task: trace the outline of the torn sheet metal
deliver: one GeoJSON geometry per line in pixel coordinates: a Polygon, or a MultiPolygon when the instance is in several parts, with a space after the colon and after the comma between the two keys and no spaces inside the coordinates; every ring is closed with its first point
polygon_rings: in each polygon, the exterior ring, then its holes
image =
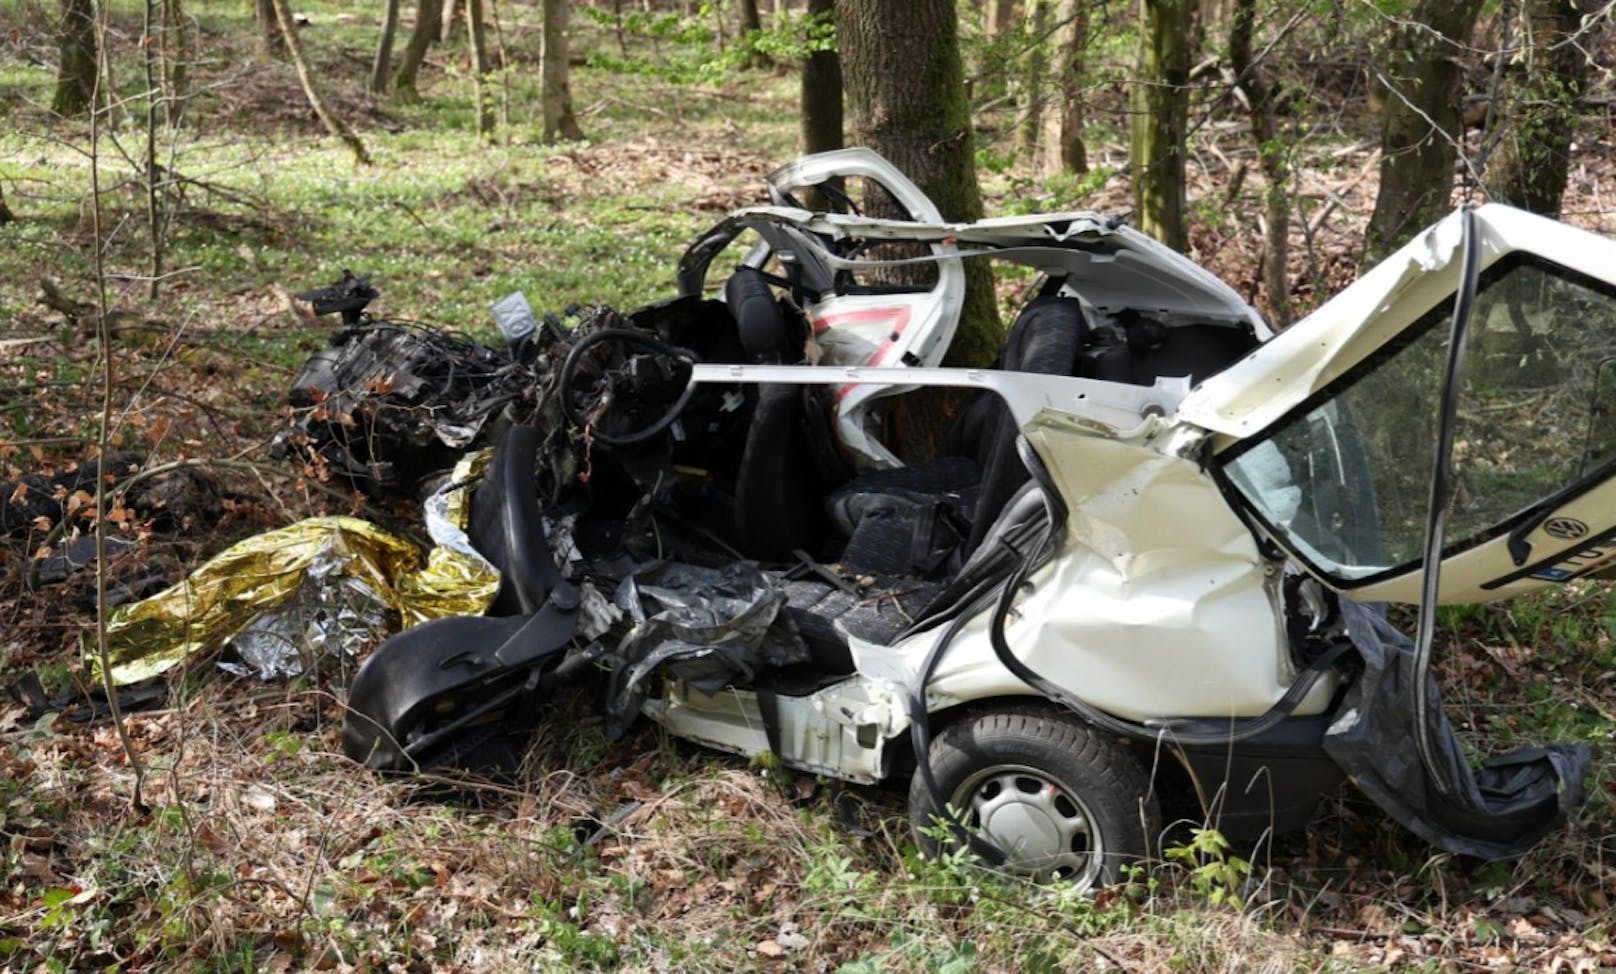
{"type": "Polygon", "coordinates": [[[754,563],[740,562],[715,569],[659,560],[625,578],[616,594],[616,603],[635,623],[610,658],[612,680],[606,723],[608,737],[615,739],[625,732],[647,694],[646,680],[664,669],[701,692],[712,693],[731,685],[749,686],[757,673],[809,661],[808,648],[791,623],[779,615],[787,594],[754,563]]]}
{"type": "Polygon", "coordinates": [[[1341,605],[1349,636],[1364,662],[1364,673],[1350,686],[1324,739],[1324,749],[1363,791],[1403,826],[1444,851],[1492,861],[1524,854],[1568,812],[1584,802],[1584,779],[1592,754],[1587,744],[1560,744],[1522,749],[1488,757],[1474,770],[1442,709],[1435,681],[1428,678],[1423,690],[1429,697],[1430,737],[1436,744],[1442,780],[1432,778],[1415,747],[1414,664],[1411,640],[1386,620],[1382,609],[1342,599],[1341,605]]]}
{"type": "MultiPolygon", "coordinates": [[[[191,658],[213,653],[256,620],[264,621],[248,635],[247,646],[266,655],[251,664],[263,671],[286,672],[286,645],[301,635],[303,654],[309,653],[308,622],[322,618],[316,643],[335,646],[347,634],[368,628],[363,622],[371,613],[347,605],[358,594],[355,582],[375,593],[385,607],[389,631],[430,619],[483,613],[498,587],[498,574],[487,563],[440,545],[424,559],[416,545],[363,520],[345,517],[312,518],[247,539],[214,557],[185,580],[150,599],[117,608],[109,620],[108,643],[113,683],[126,684],[154,677],[191,658]],[[304,588],[311,581],[340,587],[329,594],[304,588]]],[[[99,672],[92,645],[86,652],[93,671],[99,672]]]]}

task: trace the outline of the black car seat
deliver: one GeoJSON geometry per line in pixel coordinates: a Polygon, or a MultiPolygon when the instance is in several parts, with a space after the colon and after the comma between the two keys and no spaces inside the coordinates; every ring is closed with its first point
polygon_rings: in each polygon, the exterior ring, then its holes
{"type": "MultiPolygon", "coordinates": [[[[817,549],[827,529],[822,500],[826,486],[809,439],[802,386],[765,384],[758,387],[757,397],[738,469],[734,493],[733,540],[736,548],[749,557],[771,561],[790,560],[798,549],[817,549]]],[[[726,302],[734,319],[747,360],[755,364],[794,364],[802,362],[807,335],[806,321],[778,301],[761,271],[744,266],[736,270],[725,284],[726,302]]]]}
{"type": "MultiPolygon", "coordinates": [[[[826,502],[833,520],[849,537],[840,560],[848,568],[894,574],[930,573],[948,563],[957,563],[977,547],[1009,498],[1030,476],[1015,448],[1019,429],[1001,397],[985,391],[966,406],[945,437],[937,459],[894,470],[876,471],[852,479],[826,502]]],[[[1013,323],[995,369],[1055,375],[1074,375],[1090,330],[1082,304],[1073,298],[1052,295],[1036,298],[1025,307],[1013,323]]]]}
{"type": "Polygon", "coordinates": [[[496,595],[485,614],[491,616],[527,615],[538,612],[553,593],[566,596],[571,589],[561,576],[545,537],[538,501],[536,457],[540,442],[539,431],[531,425],[515,424],[508,428],[496,448],[482,482],[472,496],[466,529],[472,545],[500,571],[500,584],[496,595]]]}
{"type": "Polygon", "coordinates": [[[1171,326],[1125,311],[1117,316],[1124,338],[1090,350],[1085,356],[1084,373],[1098,379],[1149,386],[1158,378],[1187,377],[1196,385],[1240,358],[1260,343],[1248,329],[1225,324],[1193,323],[1171,326]]]}

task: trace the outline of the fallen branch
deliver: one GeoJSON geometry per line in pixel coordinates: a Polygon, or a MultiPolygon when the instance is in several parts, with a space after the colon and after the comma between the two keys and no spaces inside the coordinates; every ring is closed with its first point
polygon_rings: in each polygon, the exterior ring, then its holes
{"type": "Polygon", "coordinates": [[[371,165],[372,160],[362,141],[344,122],[332,113],[315,87],[307,60],[303,52],[296,25],[287,0],[272,0],[272,4],[285,41],[286,48],[302,87],[312,109],[330,134],[344,142],[353,153],[356,165],[371,165]]]}

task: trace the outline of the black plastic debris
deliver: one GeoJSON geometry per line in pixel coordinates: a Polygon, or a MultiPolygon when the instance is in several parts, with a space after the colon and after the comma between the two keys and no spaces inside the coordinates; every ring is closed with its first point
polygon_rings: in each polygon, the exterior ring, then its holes
{"type": "Polygon", "coordinates": [[[1473,770],[1452,727],[1442,711],[1435,681],[1428,678],[1423,689],[1430,701],[1430,737],[1437,745],[1440,778],[1428,773],[1416,747],[1412,642],[1386,620],[1383,610],[1342,599],[1341,604],[1350,639],[1365,664],[1361,676],[1351,684],[1324,739],[1325,750],[1363,792],[1408,829],[1444,851],[1490,860],[1521,856],[1585,798],[1583,782],[1592,754],[1587,744],[1559,744],[1521,749],[1487,758],[1473,770]]]}
{"type": "Polygon", "coordinates": [[[808,647],[781,611],[786,602],[786,592],[754,563],[740,562],[714,569],[663,560],[634,572],[622,582],[615,601],[633,620],[635,624],[608,659],[613,673],[605,731],[614,740],[627,730],[645,697],[647,679],[662,670],[704,693],[714,693],[727,686],[749,686],[758,674],[809,661],[808,647]]]}
{"type": "MultiPolygon", "coordinates": [[[[314,462],[364,488],[378,492],[412,492],[426,477],[447,469],[468,450],[485,442],[490,419],[532,382],[532,371],[511,355],[439,329],[377,320],[362,316],[332,336],[330,347],[314,353],[295,377],[288,396],[295,415],[273,441],[272,455],[314,462]]],[[[335,297],[327,306],[343,306],[335,297]]]]}
{"type": "MultiPolygon", "coordinates": [[[[41,531],[40,517],[54,524],[68,514],[68,508],[82,506],[83,496],[74,502],[73,497],[80,492],[93,496],[98,465],[94,458],[87,458],[62,471],[25,473],[15,481],[0,479],[0,537],[20,538],[41,531]]],[[[108,454],[105,465],[110,487],[120,484],[144,465],[144,455],[130,450],[108,454]]]]}
{"type": "Polygon", "coordinates": [[[344,269],[342,276],[337,282],[327,286],[308,290],[297,295],[298,299],[310,302],[317,317],[339,312],[345,325],[355,325],[361,320],[365,307],[380,294],[372,285],[368,277],[356,276],[349,269],[344,269]]]}
{"type": "MultiPolygon", "coordinates": [[[[0,480],[0,543],[25,559],[22,571],[29,585],[57,585],[95,562],[96,548],[93,514],[98,462],[89,456],[59,471],[46,470],[24,473],[15,480],[0,480]]],[[[226,493],[208,474],[196,469],[174,469],[151,475],[141,475],[147,460],[139,451],[119,451],[106,456],[108,509],[116,505],[130,512],[134,520],[157,532],[183,532],[218,523],[226,493]]],[[[136,597],[165,575],[148,567],[133,577],[116,579],[108,594],[111,604],[136,597]]],[[[106,541],[109,556],[135,547],[133,535],[109,531],[106,541]]]]}

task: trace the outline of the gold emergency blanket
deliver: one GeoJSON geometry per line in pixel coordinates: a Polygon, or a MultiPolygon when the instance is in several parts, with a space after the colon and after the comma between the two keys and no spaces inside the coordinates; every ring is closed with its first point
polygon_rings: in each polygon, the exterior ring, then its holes
{"type": "MultiPolygon", "coordinates": [[[[216,652],[231,638],[298,597],[311,577],[316,584],[339,583],[367,595],[378,610],[375,622],[387,632],[440,617],[482,614],[498,591],[499,572],[464,545],[438,545],[424,558],[415,544],[358,518],[319,516],[243,540],[215,556],[180,583],[151,598],[116,608],[109,619],[108,645],[113,683],[122,685],[154,677],[187,660],[216,652]]],[[[466,490],[453,490],[445,500],[450,519],[464,525],[466,490]]],[[[86,653],[93,673],[100,674],[91,639],[86,653]]],[[[345,631],[333,621],[330,634],[340,638],[345,631]]],[[[470,465],[465,460],[456,472],[458,481],[470,465]]]]}

